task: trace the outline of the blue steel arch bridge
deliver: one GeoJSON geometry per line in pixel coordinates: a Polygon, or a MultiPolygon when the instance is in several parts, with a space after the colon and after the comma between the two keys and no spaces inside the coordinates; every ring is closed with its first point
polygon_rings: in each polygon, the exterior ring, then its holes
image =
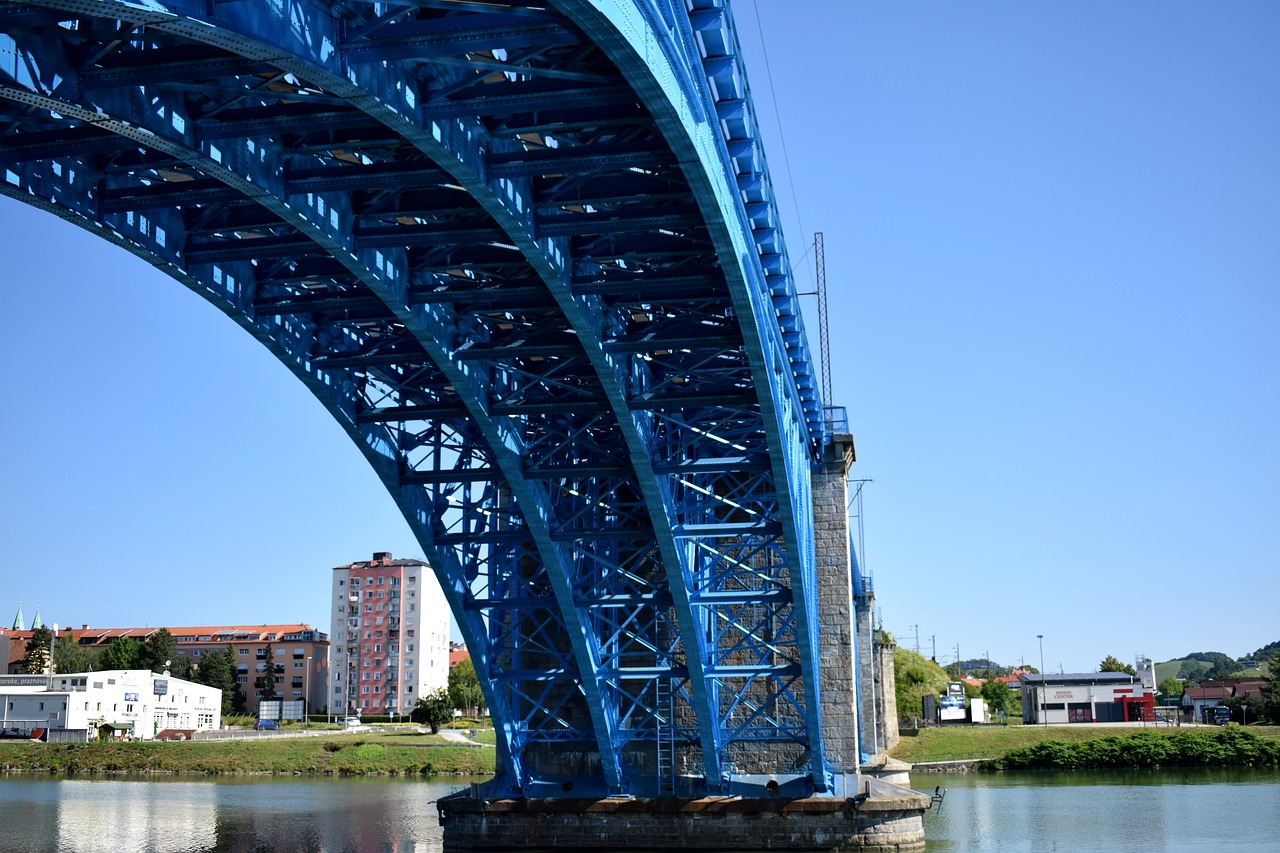
{"type": "Polygon", "coordinates": [[[515,794],[672,792],[721,792],[744,750],[783,743],[797,759],[771,775],[818,794],[832,789],[821,720],[811,468],[830,436],[730,13],[725,0],[164,0],[6,0],[0,3],[0,190],[131,251],[213,303],[285,363],[348,432],[398,503],[450,599],[498,727],[499,790],[515,794]]]}

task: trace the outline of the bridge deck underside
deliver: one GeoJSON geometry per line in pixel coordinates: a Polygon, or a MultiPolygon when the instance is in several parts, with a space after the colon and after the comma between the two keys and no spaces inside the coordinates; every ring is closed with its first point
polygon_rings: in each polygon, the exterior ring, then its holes
{"type": "MultiPolygon", "coordinates": [[[[795,376],[759,368],[759,324],[778,324],[734,291],[717,250],[723,243],[691,190],[688,170],[619,66],[566,16],[544,3],[423,3],[345,3],[338,14],[273,2],[151,4],[151,9],[108,2],[0,2],[0,188],[127,248],[199,293],[264,343],[309,386],[359,445],[402,508],[450,598],[499,727],[503,786],[523,793],[717,789],[731,774],[773,773],[784,755],[811,788],[822,784],[810,631],[804,619],[811,566],[793,514],[806,511],[807,468],[788,462],[772,412],[795,388],[795,376]]],[[[396,614],[374,617],[344,603],[334,612],[334,645],[407,643],[396,614]]],[[[352,694],[334,701],[407,710],[403,694],[352,694]]]]}

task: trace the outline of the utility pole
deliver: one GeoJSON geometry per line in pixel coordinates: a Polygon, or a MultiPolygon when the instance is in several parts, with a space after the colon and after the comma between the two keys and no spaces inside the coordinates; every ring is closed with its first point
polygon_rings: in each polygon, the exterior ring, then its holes
{"type": "Polygon", "coordinates": [[[931,635],[932,647],[931,660],[935,663],[937,662],[936,641],[936,634],[931,635]]]}
{"type": "Polygon", "coordinates": [[[1043,635],[1038,633],[1037,637],[1039,642],[1040,650],[1041,673],[1040,674],[1040,713],[1042,725],[1048,726],[1045,717],[1047,710],[1045,701],[1046,685],[1046,676],[1044,664],[1043,647],[1043,635]]]}
{"type": "Polygon", "coordinates": [[[815,232],[814,237],[814,246],[816,273],[816,292],[818,303],[820,357],[823,406],[833,406],[833,398],[830,359],[828,307],[825,268],[824,241],[822,232],[815,232]]]}

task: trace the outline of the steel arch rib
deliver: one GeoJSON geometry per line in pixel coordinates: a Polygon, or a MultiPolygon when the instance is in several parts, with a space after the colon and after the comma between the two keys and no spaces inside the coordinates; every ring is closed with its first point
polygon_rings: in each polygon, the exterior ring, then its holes
{"type": "MultiPolygon", "coordinates": [[[[829,788],[820,722],[821,697],[817,675],[818,647],[816,623],[810,623],[809,614],[816,611],[816,571],[814,563],[808,447],[813,445],[812,430],[822,433],[810,407],[803,403],[790,370],[784,369],[786,356],[778,326],[763,319],[774,313],[760,260],[743,217],[739,192],[732,186],[725,140],[714,128],[718,111],[705,87],[692,85],[670,57],[690,45],[673,44],[687,19],[665,4],[608,0],[553,0],[606,50],[642,96],[682,159],[706,218],[711,223],[721,258],[737,261],[725,265],[735,303],[754,321],[744,340],[756,375],[767,380],[759,385],[773,459],[774,475],[786,487],[779,490],[781,512],[796,571],[791,580],[801,591],[796,609],[804,642],[802,654],[812,781],[819,792],[829,788]]],[[[717,0],[701,0],[692,4],[704,15],[704,27],[723,26],[732,39],[732,28],[727,25],[728,5],[717,0]]],[[[794,296],[789,269],[784,271],[789,291],[794,296]]],[[[737,60],[736,44],[728,57],[737,60]]]]}
{"type": "MultiPolygon", "coordinates": [[[[299,58],[236,33],[211,27],[198,18],[187,18],[153,7],[145,9],[109,0],[95,0],[91,3],[50,1],[25,4],[100,15],[109,12],[138,26],[179,33],[301,74],[310,79],[329,77],[324,82],[345,95],[352,103],[390,125],[421,148],[431,151],[435,162],[456,162],[458,154],[394,111],[384,99],[376,101],[362,89],[299,58]]],[[[33,97],[10,89],[2,94],[34,105],[39,103],[60,114],[73,116],[151,147],[162,148],[212,174],[241,193],[271,207],[343,263],[390,306],[404,305],[404,277],[381,278],[371,264],[362,266],[340,236],[309,220],[304,213],[289,210],[283,199],[273,202],[270,191],[262,188],[278,180],[282,170],[260,168],[255,176],[244,178],[204,152],[181,150],[180,144],[167,141],[161,133],[155,133],[53,99],[33,97]]],[[[552,542],[545,498],[536,494],[522,473],[518,439],[502,431],[482,402],[486,396],[470,375],[457,367],[437,341],[446,338],[442,331],[421,329],[420,318],[401,308],[401,322],[420,328],[416,338],[459,388],[471,391],[462,395],[473,418],[484,430],[512,489],[520,494],[531,537],[548,560],[563,562],[562,547],[552,542]]],[[[606,703],[600,698],[598,657],[589,646],[585,629],[575,624],[577,612],[568,584],[569,571],[563,567],[550,573],[575,653],[589,712],[595,717],[594,730],[606,782],[611,790],[621,790],[622,782],[612,722],[606,717],[606,703]]],[[[470,647],[484,646],[483,636],[464,626],[470,647]]],[[[488,187],[471,176],[472,191],[488,195],[488,187]]],[[[257,10],[261,19],[276,20],[274,8],[257,10]]],[[[508,742],[506,751],[513,756],[519,753],[508,742]]],[[[457,163],[457,171],[465,175],[466,164],[457,163]]]]}

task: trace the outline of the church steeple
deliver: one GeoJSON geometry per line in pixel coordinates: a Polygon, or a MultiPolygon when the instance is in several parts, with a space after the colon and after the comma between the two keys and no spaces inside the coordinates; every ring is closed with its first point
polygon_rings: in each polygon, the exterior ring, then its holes
{"type": "Polygon", "coordinates": [[[18,609],[12,626],[12,630],[21,631],[25,630],[25,624],[22,607],[22,603],[20,600],[18,609]]]}
{"type": "Polygon", "coordinates": [[[32,624],[32,630],[38,629],[44,627],[40,614],[40,606],[38,603],[36,611],[32,624]]]}

